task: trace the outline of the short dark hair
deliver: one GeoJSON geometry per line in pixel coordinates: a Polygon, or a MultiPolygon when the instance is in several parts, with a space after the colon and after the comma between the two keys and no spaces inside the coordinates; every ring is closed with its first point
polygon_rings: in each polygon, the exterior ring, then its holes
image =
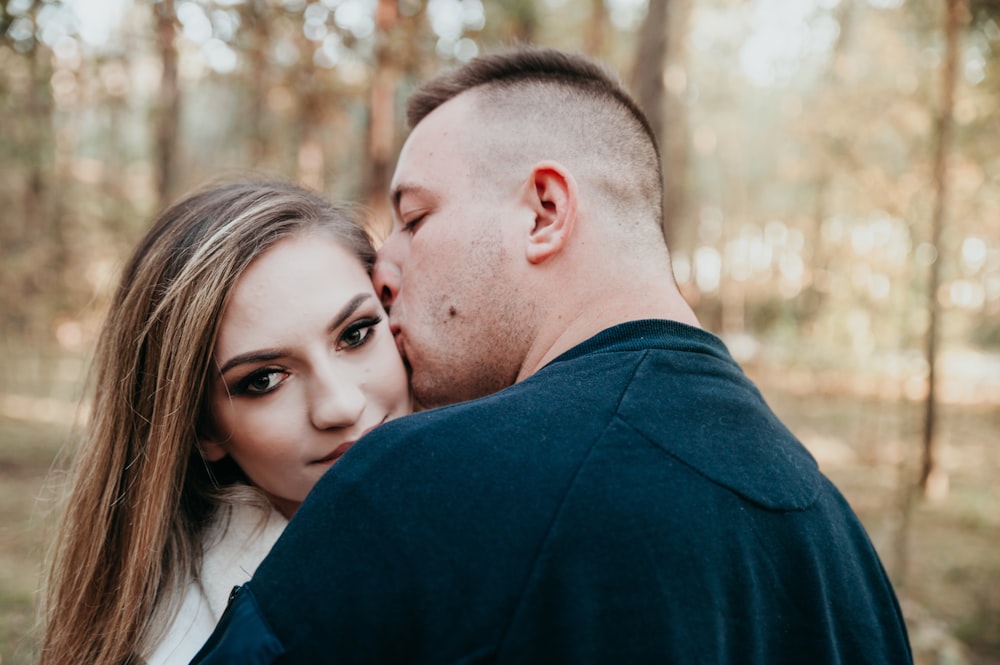
{"type": "Polygon", "coordinates": [[[576,88],[596,96],[602,96],[612,99],[625,108],[641,127],[659,155],[656,138],[648,119],[614,73],[599,62],[583,55],[566,53],[555,49],[536,47],[520,47],[513,50],[477,57],[461,67],[441,74],[422,85],[409,98],[407,106],[407,121],[411,128],[442,104],[468,90],[487,85],[505,86],[528,82],[553,82],[576,88]]]}
{"type": "MultiPolygon", "coordinates": [[[[656,139],[648,119],[614,73],[599,62],[586,56],[543,47],[520,46],[501,52],[480,56],[457,68],[438,75],[416,89],[408,100],[407,119],[412,129],[440,106],[466,92],[474,91],[476,108],[482,120],[512,123],[507,131],[518,131],[517,123],[531,123],[533,118],[546,122],[555,117],[552,129],[558,137],[547,131],[548,136],[560,146],[574,151],[589,154],[601,164],[599,176],[593,181],[604,197],[622,210],[644,210],[655,224],[655,229],[662,241],[663,188],[661,159],[656,139]]],[[[525,145],[504,139],[491,147],[494,158],[502,151],[521,151],[525,145]]],[[[619,218],[622,222],[632,216],[626,213],[619,218]]]]}

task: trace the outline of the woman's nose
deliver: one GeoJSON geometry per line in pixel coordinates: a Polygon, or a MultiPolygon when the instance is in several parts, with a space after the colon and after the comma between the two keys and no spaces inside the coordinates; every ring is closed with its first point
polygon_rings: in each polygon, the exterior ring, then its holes
{"type": "Polygon", "coordinates": [[[333,379],[317,380],[313,388],[310,403],[310,419],[314,427],[321,430],[349,427],[358,422],[366,404],[365,394],[361,387],[350,381],[333,379]]]}

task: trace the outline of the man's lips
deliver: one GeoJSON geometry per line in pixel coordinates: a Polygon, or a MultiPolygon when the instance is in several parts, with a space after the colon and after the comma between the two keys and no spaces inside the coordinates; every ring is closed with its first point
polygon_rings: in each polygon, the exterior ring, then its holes
{"type": "Polygon", "coordinates": [[[403,337],[401,328],[398,323],[392,322],[390,325],[390,331],[393,336],[397,349],[401,356],[405,358],[405,354],[403,346],[403,337]]]}
{"type": "Polygon", "coordinates": [[[412,369],[405,349],[405,343],[401,328],[398,324],[392,323],[390,326],[390,330],[393,336],[399,354],[409,377],[412,373],[412,369]]]}

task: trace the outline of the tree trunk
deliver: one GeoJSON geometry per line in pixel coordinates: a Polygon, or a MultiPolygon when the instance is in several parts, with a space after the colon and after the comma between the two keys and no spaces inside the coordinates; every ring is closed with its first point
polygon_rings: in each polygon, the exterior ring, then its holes
{"type": "Polygon", "coordinates": [[[43,137],[51,125],[51,106],[43,98],[46,94],[45,89],[52,74],[51,68],[42,63],[41,45],[36,42],[26,56],[29,60],[30,79],[26,104],[27,117],[31,127],[29,147],[25,152],[28,163],[27,186],[24,191],[23,206],[22,231],[16,239],[28,245],[46,237],[43,204],[45,197],[45,182],[43,162],[46,141],[43,137]]]}
{"type": "Polygon", "coordinates": [[[243,14],[250,32],[250,40],[248,57],[250,65],[250,78],[249,85],[250,95],[248,113],[250,156],[251,164],[258,169],[266,160],[269,152],[264,120],[268,92],[269,70],[268,48],[270,44],[269,18],[267,9],[268,3],[263,0],[250,0],[244,5],[243,14]]]}
{"type": "Polygon", "coordinates": [[[175,185],[174,179],[180,119],[180,93],[178,83],[178,56],[175,42],[176,34],[176,16],[174,0],[160,0],[154,7],[157,36],[162,65],[158,111],[155,134],[155,160],[157,171],[157,192],[159,199],[159,207],[163,208],[170,202],[175,185]]]}
{"type": "MultiPolygon", "coordinates": [[[[812,223],[808,230],[806,244],[809,253],[807,259],[814,273],[828,270],[830,262],[829,250],[822,237],[823,223],[829,213],[828,198],[835,170],[828,159],[818,159],[819,170],[816,175],[814,183],[814,206],[812,223]]],[[[836,15],[838,30],[838,36],[833,46],[829,65],[823,76],[824,87],[834,90],[840,90],[845,53],[850,37],[853,33],[854,7],[853,0],[841,0],[836,15]]],[[[822,309],[826,297],[823,290],[818,287],[815,280],[810,280],[806,285],[800,299],[802,310],[802,322],[811,326],[822,309]]]]}
{"type": "Polygon", "coordinates": [[[640,30],[639,43],[632,75],[632,87],[640,106],[647,115],[661,151],[664,173],[663,231],[669,247],[673,248],[679,236],[678,227],[682,222],[686,203],[688,151],[687,121],[684,97],[686,91],[685,40],[691,9],[691,0],[650,0],[647,15],[640,30]]]}
{"type": "MultiPolygon", "coordinates": [[[[53,260],[55,245],[61,238],[54,238],[45,206],[49,191],[45,162],[51,151],[52,110],[50,84],[52,76],[51,55],[37,39],[24,55],[28,63],[29,78],[22,113],[24,143],[18,147],[25,174],[25,184],[19,206],[4,218],[0,247],[4,252],[3,291],[0,308],[4,315],[4,334],[13,333],[25,339],[43,339],[48,335],[47,324],[51,308],[50,296],[55,295],[52,285],[64,267],[53,260]]],[[[60,196],[58,188],[53,195],[60,196]]]]}
{"type": "Polygon", "coordinates": [[[640,107],[648,117],[658,144],[662,147],[664,127],[664,79],[667,51],[668,23],[668,0],[650,0],[646,17],[640,30],[638,47],[632,74],[632,88],[640,107]]]}
{"type": "Polygon", "coordinates": [[[948,204],[948,153],[952,142],[954,97],[956,88],[959,54],[959,29],[967,14],[964,0],[946,0],[945,33],[945,56],[942,67],[941,98],[935,133],[936,140],[933,158],[934,204],[931,222],[931,245],[936,253],[929,267],[927,298],[929,322],[926,338],[926,358],[928,369],[928,386],[925,403],[923,437],[923,452],[920,479],[920,486],[925,498],[940,499],[947,495],[947,473],[938,466],[936,439],[937,409],[936,381],[937,375],[938,333],[940,314],[938,295],[942,257],[941,240],[948,204]]]}
{"type": "Polygon", "coordinates": [[[508,17],[507,26],[507,32],[502,41],[529,44],[534,43],[539,21],[535,0],[506,0],[500,3],[504,14],[508,17]]]}
{"type": "Polygon", "coordinates": [[[667,24],[668,36],[663,78],[666,97],[664,104],[664,130],[661,136],[664,165],[664,233],[669,247],[674,248],[678,243],[683,226],[690,223],[687,217],[689,174],[689,149],[687,108],[685,97],[687,90],[687,36],[693,5],[693,0],[671,0],[668,9],[667,24]]]}
{"type": "Polygon", "coordinates": [[[605,0],[590,0],[590,12],[585,27],[583,51],[594,58],[603,58],[604,50],[606,39],[606,27],[608,23],[608,19],[605,0]]]}
{"type": "Polygon", "coordinates": [[[326,157],[321,135],[324,102],[320,80],[320,75],[314,61],[315,45],[299,32],[299,49],[303,62],[297,73],[300,105],[299,110],[297,157],[297,179],[300,184],[317,191],[323,191],[325,187],[325,165],[326,157]]]}
{"type": "Polygon", "coordinates": [[[388,204],[388,193],[396,141],[395,125],[396,127],[395,99],[399,76],[399,70],[392,49],[392,34],[400,18],[396,0],[379,0],[376,10],[375,65],[370,93],[368,139],[369,176],[367,180],[367,200],[373,214],[378,233],[387,232],[391,227],[391,214],[388,204]]]}

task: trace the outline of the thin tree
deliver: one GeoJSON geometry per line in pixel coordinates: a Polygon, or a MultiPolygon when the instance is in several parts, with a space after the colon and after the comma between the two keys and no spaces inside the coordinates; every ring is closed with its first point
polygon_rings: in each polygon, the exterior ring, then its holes
{"type": "Polygon", "coordinates": [[[301,64],[294,72],[298,93],[297,98],[299,102],[297,124],[298,133],[297,148],[297,180],[300,184],[318,191],[323,191],[325,187],[326,156],[322,138],[322,125],[324,117],[324,109],[329,100],[325,99],[322,82],[323,75],[318,69],[315,62],[315,44],[300,30],[297,39],[301,64]]]}
{"type": "Polygon", "coordinates": [[[504,17],[502,30],[503,34],[501,41],[517,43],[534,43],[539,26],[539,13],[537,7],[538,3],[534,0],[500,0],[496,3],[500,10],[499,15],[504,17]]]}
{"type": "Polygon", "coordinates": [[[685,36],[691,11],[691,0],[650,0],[646,17],[640,29],[638,45],[631,81],[632,90],[649,119],[663,156],[664,168],[664,234],[669,246],[674,247],[678,238],[678,227],[684,214],[688,155],[687,122],[683,96],[686,85],[685,66],[685,36]]]}
{"type": "Polygon", "coordinates": [[[174,188],[175,170],[179,132],[181,102],[178,80],[178,55],[175,41],[177,21],[174,0],[161,0],[153,5],[158,45],[162,66],[159,94],[159,104],[155,125],[155,155],[157,191],[160,209],[169,203],[174,188]]]}
{"type": "MultiPolygon", "coordinates": [[[[23,14],[31,27],[30,32],[16,44],[6,42],[0,50],[5,57],[4,71],[0,81],[0,97],[19,87],[24,92],[3,100],[4,127],[0,148],[10,158],[3,166],[14,169],[0,201],[6,213],[0,225],[0,336],[19,342],[44,339],[49,335],[51,319],[63,295],[62,283],[69,249],[64,232],[65,189],[53,167],[66,165],[68,160],[56,160],[55,141],[59,138],[68,144],[68,131],[57,137],[54,129],[53,80],[55,60],[52,51],[39,36],[45,28],[38,20],[45,3],[35,0],[23,14]],[[27,73],[23,86],[11,86],[10,74],[27,73]]],[[[13,18],[5,2],[0,22],[9,28],[13,18]]],[[[0,31],[0,40],[9,38],[5,31],[0,31]]]]}
{"type": "Polygon", "coordinates": [[[608,23],[607,9],[605,5],[605,0],[590,0],[590,9],[584,30],[584,52],[594,57],[601,58],[604,54],[606,39],[606,27],[608,23]]]}
{"type": "Polygon", "coordinates": [[[247,110],[248,118],[251,163],[257,168],[266,160],[269,151],[264,122],[264,116],[270,76],[270,61],[268,57],[268,49],[271,44],[270,28],[271,22],[269,3],[264,0],[249,0],[243,7],[242,13],[250,31],[250,41],[248,47],[248,56],[250,68],[250,93],[249,106],[247,110]]]}
{"type": "Polygon", "coordinates": [[[937,415],[937,396],[936,391],[940,309],[938,298],[942,257],[942,234],[948,207],[948,156],[954,128],[953,113],[959,61],[959,47],[960,27],[968,15],[964,0],[946,0],[946,12],[944,20],[945,56],[942,64],[941,87],[941,99],[936,125],[933,162],[934,201],[931,223],[931,245],[934,250],[934,258],[928,270],[927,304],[929,319],[925,348],[928,371],[928,386],[925,404],[923,430],[923,452],[919,484],[925,497],[941,497],[947,490],[947,477],[938,464],[936,435],[937,415]]]}
{"type": "Polygon", "coordinates": [[[371,84],[369,109],[368,142],[369,175],[367,179],[367,199],[377,224],[386,226],[389,218],[388,199],[389,182],[396,143],[396,118],[395,99],[400,73],[392,51],[393,31],[400,19],[397,0],[379,0],[376,8],[375,19],[376,28],[374,54],[374,71],[371,84]]]}
{"type": "Polygon", "coordinates": [[[658,143],[662,148],[664,127],[664,68],[666,63],[668,28],[668,0],[650,0],[646,16],[640,29],[637,51],[632,73],[631,87],[640,106],[648,117],[658,143]]]}

